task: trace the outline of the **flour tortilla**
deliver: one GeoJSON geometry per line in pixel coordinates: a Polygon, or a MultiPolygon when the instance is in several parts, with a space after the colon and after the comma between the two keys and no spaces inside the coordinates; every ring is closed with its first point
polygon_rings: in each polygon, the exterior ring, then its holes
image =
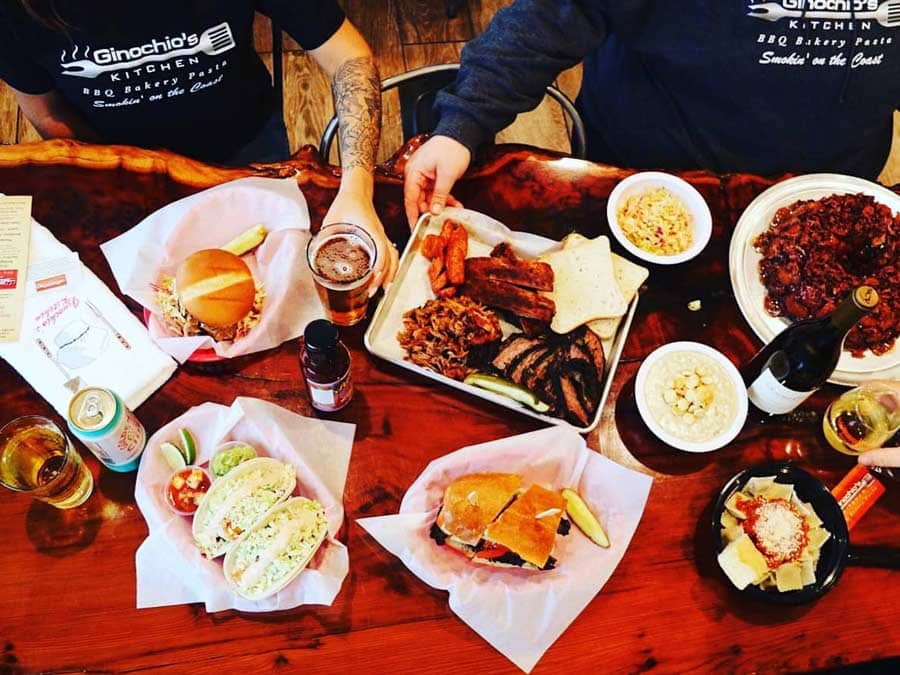
{"type": "Polygon", "coordinates": [[[323,506],[317,501],[301,497],[293,497],[273,508],[237,540],[226,554],[223,564],[223,572],[230,587],[242,597],[252,600],[258,600],[271,596],[291,583],[307,566],[327,536],[327,520],[323,506]],[[279,527],[272,529],[269,525],[279,519],[283,520],[279,527]]]}
{"type": "Polygon", "coordinates": [[[578,245],[548,253],[537,259],[550,265],[554,273],[554,290],[549,294],[555,302],[556,310],[551,325],[552,331],[562,335],[594,319],[620,317],[627,311],[627,303],[615,279],[608,237],[601,236],[578,245]]]}
{"type": "Polygon", "coordinates": [[[220,556],[228,551],[242,532],[250,529],[265,512],[290,496],[296,486],[296,471],[293,466],[268,457],[259,457],[244,462],[224,476],[214,481],[211,488],[203,497],[193,518],[192,531],[195,542],[203,555],[210,559],[220,556]]]}

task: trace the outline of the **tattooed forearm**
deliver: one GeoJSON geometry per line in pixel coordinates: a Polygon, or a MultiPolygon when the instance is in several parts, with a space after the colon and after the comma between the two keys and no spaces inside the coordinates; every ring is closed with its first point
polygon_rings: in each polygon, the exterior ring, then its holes
{"type": "Polygon", "coordinates": [[[356,167],[364,168],[369,172],[373,171],[380,137],[381,125],[381,96],[379,75],[373,57],[359,57],[348,60],[339,67],[333,78],[333,96],[340,127],[341,166],[346,170],[356,167]]]}

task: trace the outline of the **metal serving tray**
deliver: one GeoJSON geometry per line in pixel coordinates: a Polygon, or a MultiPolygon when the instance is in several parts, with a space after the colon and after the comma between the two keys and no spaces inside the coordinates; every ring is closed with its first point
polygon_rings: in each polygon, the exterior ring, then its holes
{"type": "MultiPolygon", "coordinates": [[[[364,336],[364,344],[371,354],[433,380],[514,411],[554,425],[567,425],[582,433],[589,433],[599,422],[637,306],[638,295],[632,300],[615,336],[610,340],[603,341],[607,364],[600,401],[595,416],[589,425],[580,428],[563,419],[536,412],[530,408],[506,397],[447,377],[406,360],[404,351],[396,339],[403,326],[403,313],[420,306],[433,296],[427,276],[428,261],[418,253],[425,235],[439,233],[445,219],[450,218],[462,224],[469,232],[469,256],[487,255],[493,246],[502,241],[508,241],[519,255],[530,258],[560,247],[560,242],[528,233],[511,231],[500,223],[480,213],[464,209],[446,209],[439,217],[425,214],[419,219],[401,256],[397,275],[374,312],[369,327],[364,336]]],[[[504,337],[519,330],[505,322],[501,321],[504,337]]]]}

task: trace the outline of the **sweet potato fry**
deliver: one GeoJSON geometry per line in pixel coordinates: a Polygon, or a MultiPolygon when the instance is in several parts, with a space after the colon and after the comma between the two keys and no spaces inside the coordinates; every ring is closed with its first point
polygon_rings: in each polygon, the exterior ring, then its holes
{"type": "Polygon", "coordinates": [[[448,281],[447,276],[445,272],[441,272],[431,283],[432,289],[436,294],[447,286],[448,281]]]}
{"type": "Polygon", "coordinates": [[[465,280],[465,261],[467,253],[468,241],[468,236],[466,230],[458,224],[453,231],[447,246],[446,257],[447,274],[449,282],[454,285],[462,284],[465,280]]]}
{"type": "Polygon", "coordinates": [[[438,298],[447,298],[454,297],[457,293],[457,287],[453,286],[448,286],[435,292],[438,298]]]}
{"type": "Polygon", "coordinates": [[[444,270],[444,261],[443,256],[439,256],[431,260],[428,271],[428,275],[433,289],[436,279],[440,276],[444,270]]]}
{"type": "Polygon", "coordinates": [[[454,221],[450,219],[446,219],[443,224],[440,235],[445,241],[445,242],[449,242],[452,232],[460,225],[454,221]]]}
{"type": "Polygon", "coordinates": [[[441,236],[429,234],[424,239],[421,248],[422,255],[427,259],[432,260],[438,257],[443,257],[446,242],[441,236]]]}

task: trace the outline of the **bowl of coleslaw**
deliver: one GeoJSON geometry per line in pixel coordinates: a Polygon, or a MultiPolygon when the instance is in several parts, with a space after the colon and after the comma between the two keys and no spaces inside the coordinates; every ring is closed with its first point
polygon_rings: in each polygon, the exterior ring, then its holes
{"type": "Polygon", "coordinates": [[[663,172],[640,172],[625,178],[614,189],[607,200],[607,219],[613,236],[631,255],[651,263],[669,265],[681,263],[696,257],[708,245],[712,232],[712,217],[705,199],[694,187],[679,177],[663,172]]]}

